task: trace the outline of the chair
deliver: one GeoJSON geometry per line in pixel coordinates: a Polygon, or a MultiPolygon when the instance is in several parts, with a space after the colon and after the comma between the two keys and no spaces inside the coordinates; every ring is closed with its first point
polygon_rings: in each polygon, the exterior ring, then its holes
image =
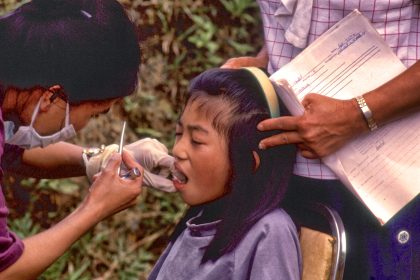
{"type": "Polygon", "coordinates": [[[318,203],[303,205],[303,211],[299,210],[299,215],[290,213],[300,229],[299,236],[302,255],[303,267],[303,273],[302,280],[341,280],[343,277],[346,253],[346,239],[344,227],[341,218],[337,212],[323,204],[318,203]]]}

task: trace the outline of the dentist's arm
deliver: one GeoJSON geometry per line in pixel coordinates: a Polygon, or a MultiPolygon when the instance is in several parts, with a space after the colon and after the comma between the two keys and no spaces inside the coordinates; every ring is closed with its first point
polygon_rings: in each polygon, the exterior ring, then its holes
{"type": "Polygon", "coordinates": [[[24,176],[38,178],[60,178],[81,176],[85,176],[85,168],[82,159],[82,154],[83,148],[76,145],[64,142],[58,142],[60,143],[51,144],[44,148],[36,148],[28,150],[22,150],[19,152],[17,147],[11,147],[11,149],[5,149],[5,153],[2,160],[2,167],[8,172],[10,172],[24,176]]]}
{"type": "MultiPolygon", "coordinates": [[[[135,204],[137,197],[141,191],[142,176],[132,180],[123,179],[118,176],[117,170],[121,162],[121,158],[119,154],[115,153],[104,170],[96,179],[92,185],[89,193],[79,207],[72,213],[58,224],[43,232],[23,240],[25,246],[23,254],[18,260],[4,271],[0,272],[0,279],[6,280],[10,279],[17,280],[35,279],[49,266],[57,259],[79,238],[100,221],[110,216],[135,204]]],[[[124,162],[130,168],[137,167],[143,175],[143,170],[128,153],[124,153],[124,162]]]]}

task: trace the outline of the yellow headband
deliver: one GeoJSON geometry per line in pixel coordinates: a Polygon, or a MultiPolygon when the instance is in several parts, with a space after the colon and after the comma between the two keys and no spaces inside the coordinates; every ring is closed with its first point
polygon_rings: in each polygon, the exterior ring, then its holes
{"type": "Polygon", "coordinates": [[[255,77],[259,84],[265,96],[265,99],[269,108],[271,118],[275,118],[280,116],[280,109],[278,99],[274,88],[271,82],[265,73],[260,69],[256,67],[244,67],[240,69],[244,69],[250,72],[255,77]]]}

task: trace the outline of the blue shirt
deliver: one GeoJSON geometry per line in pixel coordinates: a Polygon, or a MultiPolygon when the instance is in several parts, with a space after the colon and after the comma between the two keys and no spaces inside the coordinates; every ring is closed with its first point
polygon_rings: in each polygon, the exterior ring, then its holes
{"type": "Polygon", "coordinates": [[[230,279],[234,280],[251,279],[265,280],[266,279],[287,280],[300,279],[302,264],[297,229],[289,216],[283,209],[276,209],[263,217],[252,227],[233,251],[224,255],[214,262],[209,261],[201,265],[204,249],[214,237],[217,225],[220,221],[203,224],[195,224],[194,221],[197,217],[192,218],[187,222],[187,226],[174,243],[169,244],[156,264],[150,275],[149,280],[155,279],[162,280],[166,279],[177,280],[186,279],[190,280],[223,279],[230,279]]]}

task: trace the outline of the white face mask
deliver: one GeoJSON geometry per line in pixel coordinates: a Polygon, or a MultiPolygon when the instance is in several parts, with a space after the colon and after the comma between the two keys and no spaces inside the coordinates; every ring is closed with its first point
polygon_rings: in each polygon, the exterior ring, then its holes
{"type": "Polygon", "coordinates": [[[56,143],[62,141],[68,140],[76,135],[73,125],[69,123],[69,104],[67,103],[66,107],[65,126],[59,131],[51,135],[46,136],[42,136],[37,133],[33,126],[34,121],[38,113],[41,101],[41,99],[36,106],[33,113],[30,125],[28,126],[20,126],[16,132],[11,135],[10,131],[12,131],[14,125],[13,122],[4,122],[5,130],[6,143],[19,146],[25,149],[29,149],[37,147],[44,147],[50,144],[56,143]]]}

